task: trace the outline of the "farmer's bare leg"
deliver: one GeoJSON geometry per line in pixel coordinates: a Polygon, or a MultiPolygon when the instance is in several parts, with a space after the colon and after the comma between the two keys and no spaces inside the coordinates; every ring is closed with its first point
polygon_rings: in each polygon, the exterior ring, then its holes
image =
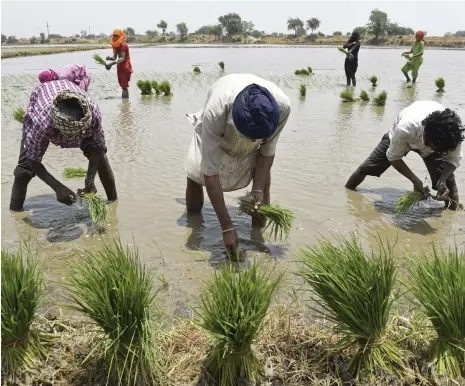
{"type": "Polygon", "coordinates": [[[204,194],[202,185],[199,184],[187,177],[186,198],[186,209],[188,213],[200,213],[203,207],[204,201],[204,194]]]}
{"type": "Polygon", "coordinates": [[[450,209],[456,211],[459,207],[459,198],[458,189],[456,184],[455,177],[454,175],[451,175],[446,182],[446,185],[449,190],[449,194],[450,200],[446,204],[449,210],[450,209]]]}
{"type": "Polygon", "coordinates": [[[111,202],[117,200],[117,193],[114,175],[106,155],[106,153],[101,160],[98,167],[98,174],[107,196],[107,199],[111,202]]]}
{"type": "Polygon", "coordinates": [[[125,99],[129,98],[129,94],[128,89],[123,89],[122,92],[122,98],[125,99]]]}
{"type": "MultiPolygon", "coordinates": [[[[270,196],[271,176],[271,172],[269,169],[268,173],[267,178],[265,183],[263,204],[268,205],[270,205],[270,196]]],[[[255,227],[261,227],[265,226],[266,222],[266,219],[262,216],[260,216],[256,214],[255,214],[253,215],[252,216],[252,226],[255,227]]]]}
{"type": "Polygon", "coordinates": [[[10,210],[15,211],[22,211],[24,202],[26,197],[28,184],[35,175],[28,165],[27,163],[25,150],[24,147],[24,136],[22,137],[20,148],[20,152],[17,165],[14,171],[14,179],[11,196],[10,203],[10,210]]]}
{"type": "Polygon", "coordinates": [[[362,173],[362,171],[360,167],[351,175],[345,186],[347,189],[354,190],[363,182],[367,175],[362,173]]]}
{"type": "Polygon", "coordinates": [[[355,86],[356,86],[356,78],[354,75],[352,78],[352,85],[355,86]]]}

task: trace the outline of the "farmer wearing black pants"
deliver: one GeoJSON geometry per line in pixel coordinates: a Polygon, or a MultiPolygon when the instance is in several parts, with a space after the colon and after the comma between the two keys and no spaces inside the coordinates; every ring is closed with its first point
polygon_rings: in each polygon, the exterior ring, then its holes
{"type": "Polygon", "coordinates": [[[355,30],[352,34],[347,43],[343,45],[343,48],[349,50],[350,55],[349,53],[345,60],[345,65],[344,63],[346,77],[347,81],[347,86],[351,86],[351,80],[353,86],[356,86],[356,80],[355,75],[357,71],[358,65],[358,53],[361,45],[360,40],[360,33],[355,30]]]}
{"type": "Polygon", "coordinates": [[[460,165],[461,157],[461,145],[464,139],[465,130],[458,115],[450,109],[446,109],[438,103],[430,101],[417,101],[400,112],[390,132],[384,135],[380,142],[368,158],[359,166],[346,183],[346,188],[354,190],[368,175],[379,177],[392,165],[397,171],[412,182],[414,191],[424,192],[423,183],[411,170],[402,159],[411,149],[423,158],[431,179],[433,189],[438,191],[438,199],[445,201],[448,208],[454,210],[459,209],[459,196],[454,174],[455,169],[460,165]]]}

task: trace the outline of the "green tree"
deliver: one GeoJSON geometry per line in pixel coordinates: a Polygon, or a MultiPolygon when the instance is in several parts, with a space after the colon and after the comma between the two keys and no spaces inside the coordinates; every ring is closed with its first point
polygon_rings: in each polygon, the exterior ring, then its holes
{"type": "Polygon", "coordinates": [[[15,36],[9,36],[7,39],[6,43],[9,44],[13,44],[17,42],[17,40],[15,36]]]}
{"type": "Polygon", "coordinates": [[[40,43],[43,44],[45,43],[45,33],[40,33],[40,43]]]}
{"type": "Polygon", "coordinates": [[[342,34],[342,32],[340,31],[335,31],[334,33],[333,31],[333,36],[341,36],[342,34]]]}
{"type": "Polygon", "coordinates": [[[241,32],[244,37],[244,43],[247,43],[247,37],[253,32],[254,28],[255,27],[253,22],[242,21],[241,24],[242,24],[241,31],[241,32]]]}
{"type": "Polygon", "coordinates": [[[354,28],[354,31],[358,31],[359,32],[361,36],[365,36],[367,33],[367,28],[362,26],[361,26],[354,28]]]}
{"type": "Polygon", "coordinates": [[[30,43],[33,44],[38,44],[38,40],[37,37],[33,36],[34,37],[30,38],[30,43]]]}
{"type": "Polygon", "coordinates": [[[6,42],[7,40],[7,39],[6,35],[2,34],[1,35],[1,42],[2,44],[6,42]]]}
{"type": "Polygon", "coordinates": [[[264,35],[263,30],[262,32],[255,29],[255,30],[252,31],[251,36],[253,36],[253,37],[258,39],[259,38],[263,35],[264,35]]]}
{"type": "Polygon", "coordinates": [[[203,26],[194,32],[195,35],[206,35],[210,34],[210,28],[213,26],[203,26]]]}
{"type": "Polygon", "coordinates": [[[162,20],[157,24],[157,28],[161,29],[163,34],[164,36],[166,31],[166,30],[168,26],[166,21],[162,20]]]}
{"type": "Polygon", "coordinates": [[[242,30],[242,21],[240,16],[236,13],[229,13],[229,14],[219,17],[218,20],[222,27],[225,29],[228,36],[231,37],[234,35],[240,34],[242,30]]]}
{"type": "Polygon", "coordinates": [[[158,31],[154,30],[148,30],[144,33],[149,37],[156,37],[158,35],[158,31]]]}
{"type": "Polygon", "coordinates": [[[310,18],[312,19],[307,20],[306,25],[307,23],[307,29],[309,29],[311,30],[311,34],[313,34],[314,31],[319,28],[321,23],[319,19],[315,18],[310,18]]]}
{"type": "Polygon", "coordinates": [[[181,36],[181,40],[184,40],[185,35],[187,35],[188,31],[188,29],[186,23],[183,22],[176,25],[177,31],[180,35],[181,36]]]}
{"type": "Polygon", "coordinates": [[[298,30],[304,28],[304,25],[301,19],[297,18],[289,18],[287,22],[287,26],[288,30],[294,30],[295,34],[295,36],[298,36],[298,30]]]}
{"type": "Polygon", "coordinates": [[[371,13],[367,27],[367,32],[370,34],[375,35],[375,42],[378,43],[379,37],[385,35],[387,32],[388,26],[388,22],[387,13],[381,11],[377,9],[373,9],[371,13]]]}
{"type": "MultiPolygon", "coordinates": [[[[461,31],[457,31],[455,34],[456,37],[465,37],[465,30],[461,31]]],[[[2,43],[3,41],[3,36],[5,35],[2,35],[2,43]]]]}
{"type": "Polygon", "coordinates": [[[128,36],[135,36],[136,34],[134,29],[130,27],[127,27],[123,32],[128,36]]]}
{"type": "Polygon", "coordinates": [[[215,37],[215,39],[219,40],[222,38],[223,34],[223,28],[219,23],[218,25],[210,26],[209,29],[209,35],[211,35],[215,37]]]}

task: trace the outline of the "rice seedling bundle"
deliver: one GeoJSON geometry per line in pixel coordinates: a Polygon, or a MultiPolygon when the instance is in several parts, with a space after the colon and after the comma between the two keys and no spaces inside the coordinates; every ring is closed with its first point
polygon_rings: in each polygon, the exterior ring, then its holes
{"type": "Polygon", "coordinates": [[[352,53],[351,53],[347,50],[341,47],[338,47],[338,50],[346,55],[351,57],[353,56],[352,53]]]}
{"type": "Polygon", "coordinates": [[[385,106],[387,98],[387,92],[385,91],[381,91],[373,100],[375,105],[378,106],[385,106]]]}
{"type": "Polygon", "coordinates": [[[151,95],[152,93],[152,83],[149,81],[147,81],[139,80],[137,83],[138,88],[141,90],[141,95],[151,95]]]}
{"type": "Polygon", "coordinates": [[[64,177],[69,179],[76,178],[83,178],[87,176],[87,170],[83,168],[65,168],[64,171],[64,177]]]}
{"type": "Polygon", "coordinates": [[[224,71],[225,65],[223,61],[220,61],[218,64],[222,71],[224,71]]]}
{"type": "Polygon", "coordinates": [[[152,87],[155,91],[156,95],[159,95],[161,93],[160,88],[158,82],[154,81],[152,81],[151,84],[152,87]]]}
{"type": "Polygon", "coordinates": [[[445,82],[444,78],[440,77],[435,80],[435,84],[438,89],[436,90],[439,92],[444,92],[445,82]]]}
{"type": "Polygon", "coordinates": [[[103,227],[105,222],[108,211],[108,209],[105,201],[102,197],[97,195],[93,193],[86,193],[82,195],[82,199],[86,200],[88,202],[89,212],[93,224],[99,227],[103,227]]]}
{"type": "Polygon", "coordinates": [[[392,373],[405,365],[399,348],[389,339],[387,332],[393,304],[393,291],[396,278],[396,267],[391,248],[380,243],[378,252],[373,251],[366,253],[358,243],[356,236],[352,235],[349,239],[339,238],[336,245],[325,239],[319,241],[317,246],[309,247],[300,252],[300,267],[298,274],[309,284],[315,296],[311,299],[318,307],[312,309],[318,314],[332,322],[336,331],[342,336],[336,347],[336,352],[349,348],[353,349],[354,353],[349,363],[348,369],[355,378],[367,377],[372,378],[376,369],[382,369],[392,373]]]}
{"type": "Polygon", "coordinates": [[[22,124],[24,123],[25,110],[21,107],[17,107],[14,112],[13,115],[13,119],[17,121],[22,124]]]}
{"type": "Polygon", "coordinates": [[[193,69],[193,72],[196,73],[201,73],[201,71],[199,67],[197,66],[196,65],[193,69]]]}
{"type": "Polygon", "coordinates": [[[343,89],[340,94],[340,98],[345,102],[354,102],[355,100],[354,94],[352,89],[343,89]]]}
{"type": "Polygon", "coordinates": [[[159,90],[165,94],[167,96],[171,95],[171,86],[169,82],[168,81],[164,81],[159,84],[159,90]]]}
{"type": "Polygon", "coordinates": [[[213,280],[206,286],[200,298],[200,310],[196,311],[200,319],[198,325],[210,333],[214,341],[214,346],[207,355],[206,362],[206,368],[209,374],[222,386],[236,386],[239,377],[248,378],[254,385],[262,367],[251,346],[262,329],[270,304],[276,292],[277,287],[282,278],[282,273],[276,276],[272,272],[268,274],[260,272],[256,261],[250,268],[240,266],[237,270],[232,264],[224,264],[220,271],[215,271],[213,280]]]}
{"type": "Polygon", "coordinates": [[[465,378],[465,251],[459,251],[456,246],[447,250],[437,248],[433,246],[433,250],[429,252],[422,251],[420,255],[414,257],[413,266],[410,270],[410,282],[413,295],[420,304],[424,313],[430,321],[437,335],[437,339],[430,343],[430,357],[437,373],[454,379],[465,378]]]}
{"type": "Polygon", "coordinates": [[[9,252],[3,249],[1,251],[1,352],[2,376],[15,377],[20,371],[25,369],[32,364],[37,357],[45,357],[47,350],[47,346],[50,342],[50,337],[34,329],[32,325],[36,318],[36,314],[44,294],[43,277],[36,260],[23,246],[17,252],[9,252]]]}
{"type": "Polygon", "coordinates": [[[295,75],[306,75],[306,76],[310,75],[310,73],[308,69],[300,69],[295,71],[295,75]]]}
{"type": "Polygon", "coordinates": [[[275,240],[280,239],[287,238],[292,229],[292,224],[295,218],[294,213],[290,210],[282,208],[277,204],[271,205],[262,205],[257,209],[255,209],[256,201],[252,194],[248,193],[246,195],[237,199],[239,206],[239,212],[251,215],[255,213],[265,217],[266,221],[265,230],[269,229],[275,240]]]}
{"type": "Polygon", "coordinates": [[[106,62],[100,55],[96,54],[94,54],[93,57],[94,60],[96,64],[97,64],[101,65],[106,66],[107,63],[106,62]]]}
{"type": "Polygon", "coordinates": [[[364,90],[362,90],[360,94],[360,99],[363,101],[369,101],[370,99],[368,93],[364,90]]]}
{"type": "Polygon", "coordinates": [[[403,195],[395,201],[395,210],[397,214],[402,214],[408,212],[410,209],[419,204],[419,202],[426,199],[425,193],[414,191],[412,192],[408,192],[403,195]]]}
{"type": "Polygon", "coordinates": [[[313,73],[312,67],[307,67],[307,69],[310,75],[311,74],[313,73]]]}
{"type": "Polygon", "coordinates": [[[124,247],[118,239],[111,243],[107,243],[97,252],[86,252],[82,261],[73,264],[66,286],[69,299],[73,304],[72,308],[86,315],[102,330],[92,341],[92,352],[102,353],[106,363],[108,373],[107,384],[128,385],[148,385],[157,384],[158,375],[157,346],[155,337],[156,325],[153,311],[157,308],[153,291],[153,280],[140,261],[139,253],[136,248],[124,247]]]}
{"type": "Polygon", "coordinates": [[[374,75],[369,78],[369,79],[372,84],[373,87],[376,87],[377,86],[377,82],[378,80],[377,76],[374,76],[374,75]]]}
{"type": "Polygon", "coordinates": [[[305,85],[301,84],[300,87],[300,95],[302,96],[306,96],[306,92],[307,90],[305,85]]]}

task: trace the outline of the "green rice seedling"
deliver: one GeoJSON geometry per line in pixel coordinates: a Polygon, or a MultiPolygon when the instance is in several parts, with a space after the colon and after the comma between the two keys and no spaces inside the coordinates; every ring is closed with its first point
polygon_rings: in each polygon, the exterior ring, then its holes
{"type": "Polygon", "coordinates": [[[65,168],[64,171],[64,177],[68,179],[77,178],[85,178],[87,175],[87,170],[83,168],[65,168]]]}
{"type": "Polygon", "coordinates": [[[254,385],[262,367],[252,348],[252,346],[263,327],[264,320],[283,274],[263,273],[259,270],[258,263],[254,262],[252,266],[248,268],[240,266],[236,269],[233,264],[224,264],[219,271],[215,271],[213,280],[206,286],[200,298],[200,309],[196,312],[199,317],[198,325],[209,333],[214,341],[214,346],[207,355],[206,362],[206,368],[209,374],[222,386],[236,386],[239,377],[248,378],[254,385]]]}
{"type": "Polygon", "coordinates": [[[310,75],[311,73],[312,75],[313,71],[312,67],[307,67],[307,69],[310,75]]]}
{"type": "Polygon", "coordinates": [[[372,87],[376,87],[377,86],[377,82],[378,80],[377,76],[374,75],[369,78],[369,79],[372,84],[372,87]]]}
{"type": "Polygon", "coordinates": [[[171,86],[169,82],[168,81],[164,81],[160,83],[159,86],[160,91],[166,95],[167,96],[171,95],[171,86]]]}
{"type": "Polygon", "coordinates": [[[22,124],[24,123],[25,110],[21,107],[17,107],[14,112],[13,115],[13,119],[17,121],[22,124]]]}
{"type": "Polygon", "coordinates": [[[353,353],[348,366],[350,372],[357,380],[363,377],[372,378],[376,369],[382,369],[395,374],[405,368],[402,352],[388,336],[388,330],[393,304],[393,292],[397,274],[395,261],[389,243],[379,243],[379,251],[364,252],[353,233],[349,239],[338,238],[336,245],[325,239],[320,240],[316,246],[301,250],[299,258],[300,266],[298,273],[311,288],[314,295],[311,300],[319,307],[312,310],[334,324],[334,328],[342,337],[336,348],[336,352],[350,348],[353,353]]]}
{"type": "Polygon", "coordinates": [[[223,61],[220,61],[218,64],[222,71],[224,71],[225,65],[223,61]]]}
{"type": "Polygon", "coordinates": [[[346,55],[351,57],[353,56],[352,53],[351,53],[347,50],[341,47],[338,47],[338,50],[346,55]]]}
{"type": "Polygon", "coordinates": [[[255,209],[256,201],[252,194],[248,193],[246,195],[238,198],[237,200],[239,204],[239,212],[250,215],[257,213],[266,219],[266,223],[265,230],[269,229],[275,240],[280,239],[287,238],[292,229],[292,224],[295,218],[294,213],[290,210],[282,208],[278,204],[270,205],[262,205],[257,209],[255,209]]]}
{"type": "Polygon", "coordinates": [[[369,101],[370,99],[368,93],[364,90],[362,90],[360,94],[360,99],[363,101],[369,101]]]}
{"type": "Polygon", "coordinates": [[[306,75],[306,76],[310,75],[310,73],[308,69],[300,69],[295,71],[295,75],[306,75]]]}
{"type": "Polygon", "coordinates": [[[341,91],[340,96],[340,97],[343,101],[344,102],[355,102],[355,99],[353,90],[348,88],[341,91]]]}
{"type": "Polygon", "coordinates": [[[86,200],[88,202],[89,212],[93,224],[99,227],[103,227],[107,216],[108,210],[105,200],[100,196],[93,193],[86,193],[82,195],[82,199],[86,200]]]}
{"type": "Polygon", "coordinates": [[[423,251],[412,259],[412,267],[410,271],[410,283],[413,295],[420,304],[423,312],[431,322],[437,337],[430,345],[430,358],[437,374],[455,379],[464,378],[465,374],[465,250],[460,252],[456,246],[448,250],[440,249],[433,246],[433,250],[429,252],[423,251]]]}
{"type": "Polygon", "coordinates": [[[197,74],[201,73],[201,71],[199,67],[198,66],[194,66],[193,71],[193,72],[197,74]]]}
{"type": "Polygon", "coordinates": [[[152,84],[150,81],[146,81],[140,80],[137,82],[137,86],[141,91],[141,95],[151,95],[152,93],[152,84]]]}
{"type": "Polygon", "coordinates": [[[46,357],[47,347],[51,340],[49,336],[38,331],[32,326],[37,316],[37,312],[45,292],[43,282],[43,276],[38,267],[37,261],[30,251],[22,245],[17,252],[9,252],[3,249],[1,251],[1,346],[2,354],[1,358],[2,374],[13,378],[21,371],[30,366],[37,357],[46,357]]]}
{"type": "Polygon", "coordinates": [[[375,106],[385,106],[387,98],[387,92],[385,91],[383,91],[379,93],[373,100],[375,106]]]}
{"type": "Polygon", "coordinates": [[[303,84],[301,84],[300,87],[300,95],[302,96],[306,96],[306,93],[307,89],[305,85],[303,84]]]}
{"type": "Polygon", "coordinates": [[[444,78],[440,77],[435,80],[435,84],[438,89],[437,88],[437,92],[444,92],[445,82],[444,78]]]}
{"type": "Polygon", "coordinates": [[[107,385],[147,385],[158,384],[159,369],[157,358],[156,325],[154,312],[157,306],[153,292],[153,279],[142,264],[137,249],[122,245],[119,239],[111,243],[105,243],[102,249],[96,252],[86,251],[82,260],[73,264],[66,287],[69,300],[72,304],[71,308],[89,317],[99,328],[100,333],[93,338],[91,353],[102,353],[108,370],[107,385]]]}
{"type": "Polygon", "coordinates": [[[93,58],[96,64],[102,65],[105,66],[107,64],[105,60],[99,55],[94,53],[93,58]]]}
{"type": "Polygon", "coordinates": [[[153,81],[151,83],[152,87],[155,91],[156,95],[159,95],[161,93],[159,84],[157,83],[159,82],[153,81]]]}
{"type": "Polygon", "coordinates": [[[397,214],[402,214],[408,212],[410,209],[419,204],[419,202],[427,198],[424,193],[415,191],[411,192],[407,192],[395,201],[395,210],[397,214]]]}

